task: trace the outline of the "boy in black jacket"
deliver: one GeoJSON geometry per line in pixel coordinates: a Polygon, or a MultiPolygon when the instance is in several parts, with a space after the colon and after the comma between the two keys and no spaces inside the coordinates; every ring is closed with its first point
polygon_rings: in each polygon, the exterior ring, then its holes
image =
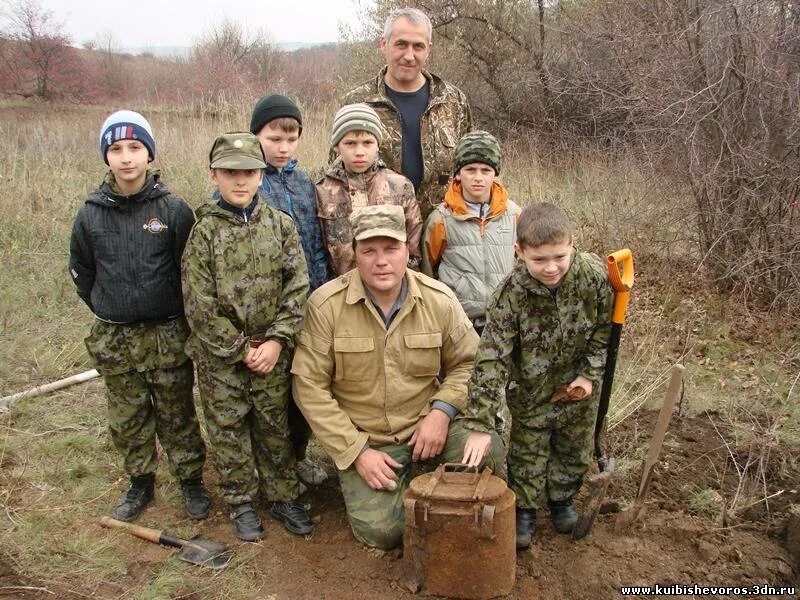
{"type": "Polygon", "coordinates": [[[183,349],[189,331],[183,312],[180,272],[181,256],[195,217],[183,199],[173,195],[160,180],[159,172],[148,168],[156,153],[150,124],[139,113],[123,110],[110,115],[100,130],[100,154],[110,169],[100,187],[91,193],[78,212],[72,229],[69,270],[80,296],[96,316],[85,344],[105,382],[108,396],[109,431],[132,483],[112,513],[115,518],[132,522],[153,497],[156,465],[156,432],[167,456],[171,473],[180,479],[187,512],[192,519],[206,519],[211,503],[201,480],[205,453],[193,402],[193,366],[183,349]]]}

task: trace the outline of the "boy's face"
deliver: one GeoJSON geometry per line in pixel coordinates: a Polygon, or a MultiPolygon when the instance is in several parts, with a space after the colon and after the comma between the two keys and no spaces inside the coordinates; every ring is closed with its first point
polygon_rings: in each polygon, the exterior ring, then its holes
{"type": "Polygon", "coordinates": [[[355,262],[364,285],[372,292],[378,294],[387,294],[395,291],[399,292],[409,259],[409,250],[407,244],[391,237],[375,237],[357,241],[355,247],[355,262]]]}
{"type": "Polygon", "coordinates": [[[561,242],[545,244],[533,247],[521,246],[515,242],[515,250],[517,254],[525,263],[528,271],[532,277],[551,289],[559,287],[571,264],[572,248],[572,239],[561,242]]]}
{"type": "Polygon", "coordinates": [[[336,146],[336,149],[342,158],[345,169],[350,172],[357,173],[363,173],[371,167],[377,158],[378,152],[378,146],[377,139],[373,134],[363,131],[350,131],[339,142],[336,146]]]}
{"type": "Polygon", "coordinates": [[[495,170],[490,166],[483,163],[469,163],[461,168],[455,176],[456,180],[461,182],[462,188],[462,193],[466,199],[472,202],[486,203],[490,201],[492,187],[495,177],[495,170]]]}
{"type": "Polygon", "coordinates": [[[144,183],[149,156],[146,146],[137,140],[120,140],[109,146],[106,155],[109,166],[119,186],[127,191],[134,188],[138,191],[144,183]]]}
{"type": "Polygon", "coordinates": [[[217,168],[211,170],[211,181],[219,190],[220,194],[225,201],[234,206],[244,208],[250,204],[261,183],[262,169],[235,169],[217,168]]]}
{"type": "Polygon", "coordinates": [[[293,157],[298,145],[300,137],[299,128],[292,132],[287,132],[280,128],[273,127],[271,123],[267,123],[262,128],[257,135],[265,155],[266,162],[270,164],[277,169],[283,168],[293,157]]]}

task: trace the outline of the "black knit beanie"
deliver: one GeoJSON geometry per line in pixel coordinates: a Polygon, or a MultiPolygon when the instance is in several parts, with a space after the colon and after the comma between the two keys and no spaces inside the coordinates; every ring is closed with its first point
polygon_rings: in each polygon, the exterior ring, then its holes
{"type": "Polygon", "coordinates": [[[260,98],[255,105],[252,112],[250,126],[251,133],[256,134],[262,129],[265,124],[277,118],[284,117],[288,117],[296,119],[300,126],[300,133],[302,133],[302,120],[300,111],[295,102],[286,96],[278,94],[271,94],[260,98]]]}

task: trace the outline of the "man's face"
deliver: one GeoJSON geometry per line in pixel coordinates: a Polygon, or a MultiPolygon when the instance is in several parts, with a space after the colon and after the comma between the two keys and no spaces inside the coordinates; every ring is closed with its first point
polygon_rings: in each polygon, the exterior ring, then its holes
{"type": "Polygon", "coordinates": [[[144,183],[149,156],[146,146],[140,141],[131,139],[118,141],[107,147],[106,158],[118,185],[129,188],[140,187],[144,183]]]}
{"type": "Polygon", "coordinates": [[[236,169],[216,168],[211,170],[211,183],[218,187],[221,196],[227,203],[240,208],[244,208],[250,204],[261,183],[262,175],[262,169],[236,169]]]}
{"type": "Polygon", "coordinates": [[[376,137],[371,133],[364,131],[352,131],[345,134],[336,146],[336,149],[342,158],[345,169],[352,173],[362,173],[369,169],[377,158],[379,148],[376,137]]]}
{"type": "Polygon", "coordinates": [[[357,269],[366,288],[375,295],[384,295],[395,292],[399,294],[405,274],[409,257],[408,245],[393,238],[387,237],[375,237],[357,241],[355,248],[355,257],[357,269]]]}
{"type": "Polygon", "coordinates": [[[421,73],[430,55],[431,47],[427,28],[424,24],[416,25],[401,17],[394,22],[389,39],[380,39],[380,48],[387,65],[386,83],[393,89],[400,91],[414,91],[422,84],[421,73]]]}
{"type": "Polygon", "coordinates": [[[483,163],[469,163],[461,168],[454,178],[462,183],[462,193],[467,201],[485,203],[490,202],[492,186],[495,176],[495,170],[490,166],[483,163]]]}
{"type": "Polygon", "coordinates": [[[294,155],[298,145],[300,136],[299,129],[292,132],[287,132],[280,128],[274,128],[270,123],[266,123],[262,128],[257,135],[263,149],[267,163],[278,169],[284,168],[294,155]]]}
{"type": "Polygon", "coordinates": [[[571,264],[572,246],[572,240],[567,240],[562,242],[545,244],[533,247],[515,245],[515,249],[518,255],[525,263],[528,271],[532,277],[551,289],[559,287],[571,264]]]}

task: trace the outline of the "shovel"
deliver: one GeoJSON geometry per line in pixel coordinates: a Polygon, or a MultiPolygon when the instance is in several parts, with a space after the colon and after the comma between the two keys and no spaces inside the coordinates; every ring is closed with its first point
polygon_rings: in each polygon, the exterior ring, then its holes
{"type": "Polygon", "coordinates": [[[602,441],[612,388],[622,328],[624,323],[634,279],[634,267],[632,254],[629,249],[623,249],[606,256],[609,279],[614,291],[614,299],[610,334],[594,436],[594,451],[600,473],[590,476],[586,480],[587,498],[572,533],[572,539],[576,540],[581,539],[587,535],[598,513],[615,468],[616,460],[607,456],[602,446],[602,441]]]}
{"type": "Polygon", "coordinates": [[[157,544],[182,549],[177,558],[183,561],[200,566],[218,570],[226,567],[230,562],[233,552],[221,544],[208,540],[197,538],[190,540],[181,539],[157,530],[128,523],[104,516],[100,520],[100,525],[107,528],[115,528],[125,530],[132,535],[157,544]]]}
{"type": "Polygon", "coordinates": [[[658,460],[668,426],[682,388],[684,368],[680,363],[673,366],[670,381],[650,443],[647,456],[644,462],[641,482],[633,505],[625,509],[618,514],[615,523],[615,532],[619,532],[638,520],[643,513],[645,497],[650,487],[655,466],[658,460]]]}

